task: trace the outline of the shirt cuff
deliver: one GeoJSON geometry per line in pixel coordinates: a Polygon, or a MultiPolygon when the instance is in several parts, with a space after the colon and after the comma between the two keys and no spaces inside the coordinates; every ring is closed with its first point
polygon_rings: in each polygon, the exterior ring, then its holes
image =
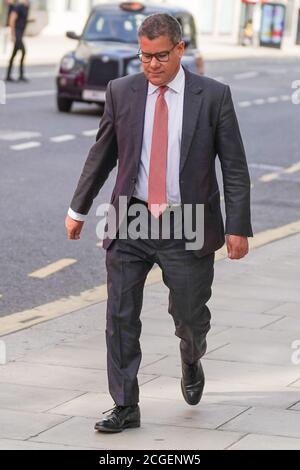
{"type": "Polygon", "coordinates": [[[76,212],[69,208],[68,212],[68,216],[74,220],[79,221],[85,222],[87,216],[76,212]]]}

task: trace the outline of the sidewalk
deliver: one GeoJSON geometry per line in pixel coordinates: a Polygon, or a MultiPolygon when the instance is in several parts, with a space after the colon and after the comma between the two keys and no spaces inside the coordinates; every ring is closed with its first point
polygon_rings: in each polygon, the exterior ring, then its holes
{"type": "MultiPolygon", "coordinates": [[[[280,50],[271,48],[263,47],[253,48],[214,42],[202,39],[199,42],[200,49],[206,61],[213,60],[232,59],[260,57],[265,57],[277,59],[288,57],[300,57],[300,46],[287,46],[280,50]]],[[[75,49],[78,41],[71,40],[64,36],[56,36],[40,35],[36,37],[26,37],[25,41],[28,54],[26,60],[27,65],[49,65],[58,64],[64,54],[75,49]]],[[[0,47],[0,66],[6,66],[11,50],[12,45],[10,43],[5,53],[0,47]]]]}
{"type": "Polygon", "coordinates": [[[161,282],[146,286],[142,319],[142,345],[143,357],[139,375],[142,427],[114,435],[95,433],[93,429],[95,421],[100,419],[103,411],[112,407],[113,403],[107,391],[105,339],[104,333],[106,301],[2,338],[6,344],[9,363],[0,367],[0,449],[248,449],[300,449],[300,364],[294,365],[292,361],[292,342],[300,339],[300,292],[299,287],[300,235],[296,234],[252,251],[245,260],[232,262],[227,259],[216,262],[214,290],[210,304],[213,322],[208,338],[208,352],[202,360],[207,380],[203,398],[198,406],[192,408],[183,401],[180,388],[180,370],[179,339],[175,336],[173,322],[167,311],[168,297],[167,290],[161,282]]]}

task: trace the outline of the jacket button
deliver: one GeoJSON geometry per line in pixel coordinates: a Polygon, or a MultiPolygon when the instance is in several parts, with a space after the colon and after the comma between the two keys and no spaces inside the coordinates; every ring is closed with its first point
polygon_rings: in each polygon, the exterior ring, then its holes
{"type": "Polygon", "coordinates": [[[134,176],[132,179],[131,177],[131,181],[134,183],[136,183],[136,179],[137,180],[134,176]]]}

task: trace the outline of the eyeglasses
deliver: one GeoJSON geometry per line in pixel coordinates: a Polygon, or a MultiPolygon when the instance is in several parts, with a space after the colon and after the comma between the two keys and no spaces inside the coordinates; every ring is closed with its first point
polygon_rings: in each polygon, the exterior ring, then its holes
{"type": "Polygon", "coordinates": [[[156,60],[160,62],[168,62],[170,54],[175,48],[179,43],[177,43],[168,51],[164,51],[153,54],[147,53],[140,50],[139,51],[137,55],[137,56],[141,62],[146,63],[150,63],[151,61],[154,56],[156,60]]]}

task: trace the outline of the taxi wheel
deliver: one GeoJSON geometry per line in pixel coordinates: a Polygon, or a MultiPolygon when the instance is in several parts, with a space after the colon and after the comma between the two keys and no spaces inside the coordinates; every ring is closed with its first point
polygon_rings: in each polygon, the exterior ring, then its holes
{"type": "Polygon", "coordinates": [[[66,113],[70,112],[72,107],[73,101],[69,99],[65,98],[57,97],[57,105],[58,109],[60,112],[64,112],[66,113]]]}

